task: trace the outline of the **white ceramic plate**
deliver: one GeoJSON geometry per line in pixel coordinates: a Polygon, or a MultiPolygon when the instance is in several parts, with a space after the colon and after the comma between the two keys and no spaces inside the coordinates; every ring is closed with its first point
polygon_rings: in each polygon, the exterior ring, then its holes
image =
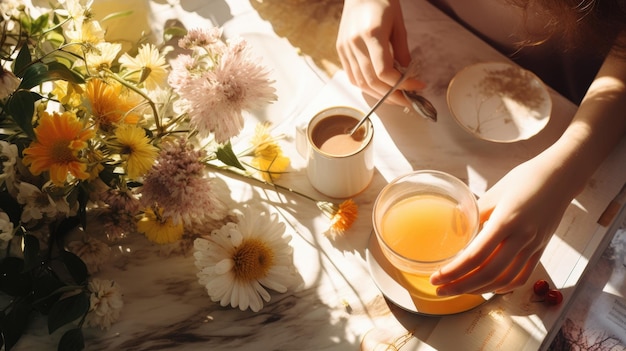
{"type": "Polygon", "coordinates": [[[448,86],[447,99],[450,110],[455,119],[464,129],[478,137],[486,140],[505,143],[525,140],[535,135],[545,127],[549,120],[552,107],[552,102],[544,83],[533,73],[512,64],[501,62],[486,62],[468,66],[457,73],[448,86]]]}
{"type": "Polygon", "coordinates": [[[387,299],[396,305],[410,312],[426,315],[433,315],[437,316],[453,314],[463,312],[469,310],[482,304],[494,296],[494,294],[472,295],[462,295],[444,298],[433,296],[428,296],[412,293],[407,287],[406,283],[400,283],[404,280],[398,270],[394,268],[384,256],[376,239],[376,235],[373,232],[370,236],[366,258],[369,266],[370,274],[378,288],[387,299]]]}

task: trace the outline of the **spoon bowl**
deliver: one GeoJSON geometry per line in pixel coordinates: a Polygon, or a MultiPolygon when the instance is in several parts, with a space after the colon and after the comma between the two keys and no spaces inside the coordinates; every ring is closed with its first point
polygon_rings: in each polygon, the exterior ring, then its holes
{"type": "Polygon", "coordinates": [[[434,122],[438,121],[437,120],[437,111],[433,104],[426,98],[415,91],[405,90],[400,90],[404,96],[410,103],[413,109],[420,114],[425,118],[434,122]]]}
{"type": "MultiPolygon", "coordinates": [[[[398,88],[406,79],[415,74],[415,72],[417,65],[416,61],[412,61],[407,69],[401,68],[402,75],[394,85],[375,103],[368,113],[364,115],[354,127],[345,133],[352,136],[380,105],[394,92],[395,92],[398,88]]],[[[413,91],[401,90],[404,96],[410,103],[413,109],[429,120],[436,121],[437,119],[437,110],[429,100],[413,91]]]]}

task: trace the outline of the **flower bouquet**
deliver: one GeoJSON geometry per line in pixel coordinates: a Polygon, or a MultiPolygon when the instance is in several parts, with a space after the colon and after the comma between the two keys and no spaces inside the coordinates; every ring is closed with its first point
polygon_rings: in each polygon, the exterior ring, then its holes
{"type": "Polygon", "coordinates": [[[313,198],[275,183],[290,164],[266,123],[258,124],[247,151],[236,155],[230,142],[244,127],[243,111],[251,111],[277,99],[267,71],[251,54],[246,42],[240,39],[225,40],[219,28],[184,29],[175,27],[165,28],[163,44],[158,45],[142,39],[126,51],[120,43],[105,41],[105,29],[94,19],[90,5],[77,0],[53,0],[49,9],[34,8],[16,0],[0,2],[0,248],[0,301],[2,308],[0,323],[4,348],[9,351],[24,333],[32,317],[46,316],[49,334],[63,327],[58,349],[84,349],[82,327],[108,328],[119,318],[123,303],[121,291],[114,278],[104,279],[93,277],[108,259],[109,244],[130,235],[144,235],[149,243],[170,244],[185,240],[193,243],[198,278],[212,301],[258,312],[271,297],[267,289],[284,293],[296,272],[291,255],[290,236],[275,214],[250,214],[250,208],[230,208],[215,188],[214,173],[219,172],[280,191],[289,191],[313,201],[331,220],[328,233],[341,233],[349,228],[357,215],[356,205],[350,199],[338,205],[313,198]],[[100,235],[96,235],[89,223],[96,217],[100,235]]]}

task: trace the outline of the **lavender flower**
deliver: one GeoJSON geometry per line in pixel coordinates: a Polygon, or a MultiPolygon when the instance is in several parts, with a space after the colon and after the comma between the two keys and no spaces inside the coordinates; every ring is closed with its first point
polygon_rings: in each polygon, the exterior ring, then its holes
{"type": "Polygon", "coordinates": [[[182,222],[187,226],[191,226],[212,220],[223,218],[227,214],[228,208],[214,193],[211,179],[207,177],[205,167],[202,162],[204,151],[197,150],[184,139],[178,139],[172,142],[163,143],[162,149],[153,168],[146,174],[143,185],[141,202],[144,207],[151,207],[156,205],[163,210],[162,216],[166,218],[172,218],[175,224],[182,222]]]}

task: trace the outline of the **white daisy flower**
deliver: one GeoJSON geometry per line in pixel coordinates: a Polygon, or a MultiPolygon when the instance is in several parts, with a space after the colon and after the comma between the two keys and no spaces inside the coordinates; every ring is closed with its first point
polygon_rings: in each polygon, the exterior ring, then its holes
{"type": "Polygon", "coordinates": [[[283,294],[297,282],[297,272],[293,262],[293,250],[289,243],[292,237],[285,233],[285,223],[279,222],[276,214],[254,211],[248,207],[244,207],[244,213],[237,213],[238,223],[231,222],[212,232],[209,237],[196,239],[194,244],[195,265],[201,270],[197,274],[200,284],[204,286],[212,300],[226,306],[239,307],[242,311],[249,308],[256,313],[263,307],[263,301],[269,302],[271,297],[267,288],[283,294]]]}
{"type": "Polygon", "coordinates": [[[49,218],[53,218],[57,215],[58,210],[54,201],[47,193],[43,192],[36,186],[32,184],[24,182],[20,182],[18,188],[17,202],[25,206],[22,211],[21,221],[27,223],[33,220],[39,220],[46,216],[49,218]]]}

